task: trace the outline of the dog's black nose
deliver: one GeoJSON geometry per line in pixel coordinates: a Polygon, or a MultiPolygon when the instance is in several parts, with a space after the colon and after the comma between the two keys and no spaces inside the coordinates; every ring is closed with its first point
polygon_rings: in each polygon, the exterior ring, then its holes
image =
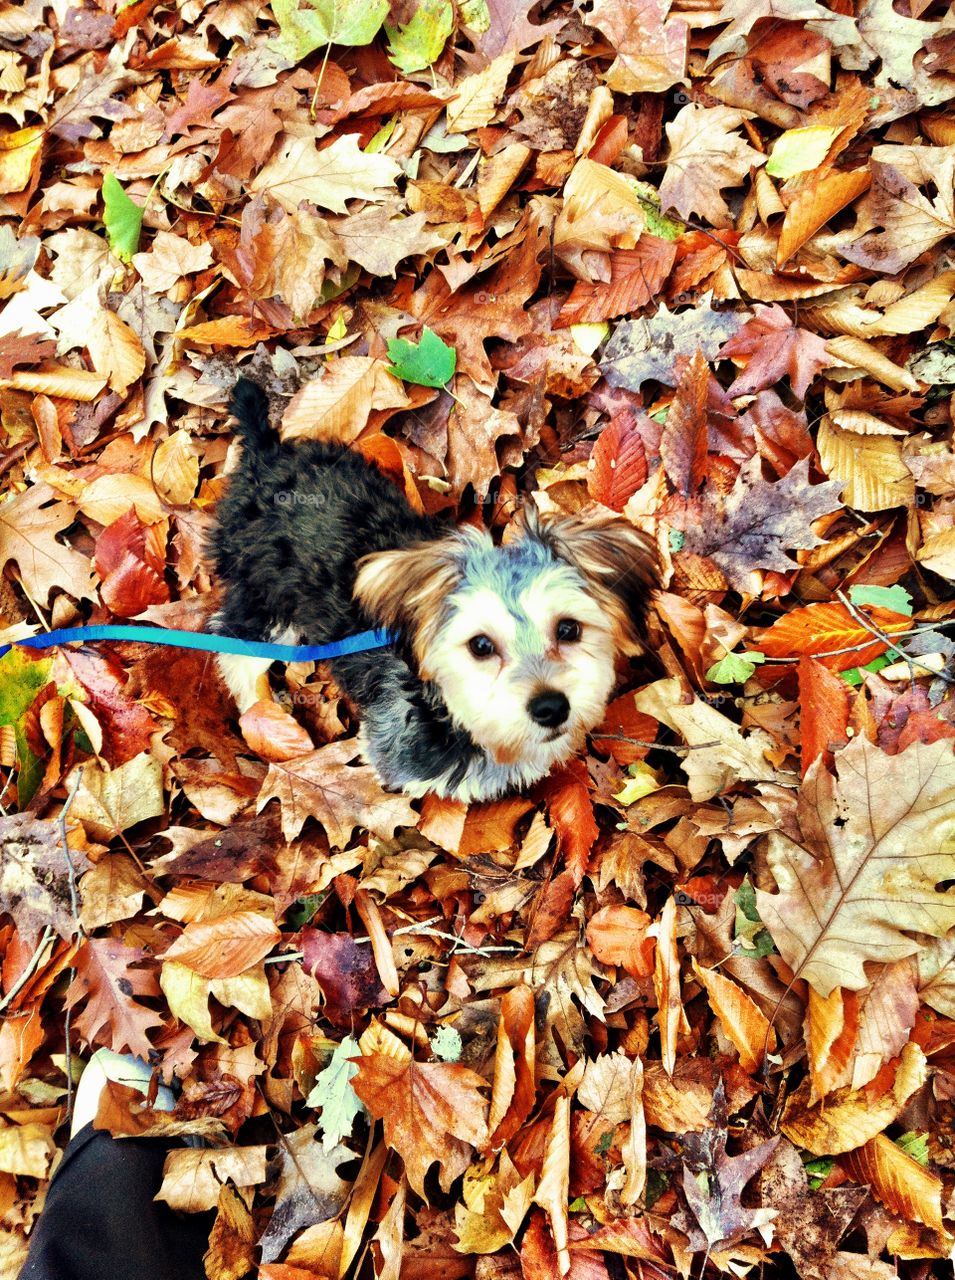
{"type": "Polygon", "coordinates": [[[565,722],[569,715],[570,705],[565,695],[555,690],[547,690],[534,696],[528,703],[528,710],[531,717],[536,723],[549,728],[556,728],[565,722]]]}

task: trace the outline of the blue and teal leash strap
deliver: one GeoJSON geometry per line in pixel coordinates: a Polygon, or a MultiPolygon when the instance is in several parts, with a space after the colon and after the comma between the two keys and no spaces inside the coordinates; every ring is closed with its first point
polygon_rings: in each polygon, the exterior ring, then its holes
{"type": "Polygon", "coordinates": [[[327,644],[296,646],[245,640],[223,635],[135,625],[100,624],[81,627],[59,629],[27,637],[0,647],[0,658],[14,647],[43,649],[73,642],[116,640],[142,642],[224,654],[253,657],[285,662],[329,660],[350,654],[383,648],[394,642],[394,634],[382,629],[368,630],[327,644]]]}

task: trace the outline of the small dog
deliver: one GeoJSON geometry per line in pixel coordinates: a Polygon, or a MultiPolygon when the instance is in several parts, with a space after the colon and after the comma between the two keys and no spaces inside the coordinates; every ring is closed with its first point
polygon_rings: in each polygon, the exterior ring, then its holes
{"type": "MultiPolygon", "coordinates": [[[[520,537],[498,548],[486,533],[470,528],[455,530],[414,512],[396,486],[356,452],[322,441],[283,443],[269,425],[267,396],[256,383],[240,378],[230,401],[244,449],[219,506],[209,549],[226,597],[213,627],[232,636],[291,644],[322,644],[374,626],[393,630],[397,642],[385,649],[341,657],[330,664],[334,679],[362,711],[362,750],[384,786],[418,797],[430,792],[468,802],[491,799],[539,780],[583,745],[586,734],[602,720],[615,680],[616,655],[638,653],[648,596],[659,573],[653,542],[620,517],[543,517],[528,513],[520,537]]],[[[223,657],[220,668],[241,711],[268,693],[266,659],[223,657]]]]}

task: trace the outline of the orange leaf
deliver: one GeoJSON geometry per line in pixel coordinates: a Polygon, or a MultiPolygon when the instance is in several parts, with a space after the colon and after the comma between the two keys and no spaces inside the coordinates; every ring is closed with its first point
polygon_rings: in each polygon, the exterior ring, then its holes
{"type": "Polygon", "coordinates": [[[598,439],[591,454],[587,478],[588,492],[594,500],[617,511],[622,511],[630,498],[647,480],[648,470],[644,445],[633,415],[628,409],[613,417],[598,439]]]}
{"type": "MultiPolygon", "coordinates": [[[[814,656],[830,670],[839,671],[864,665],[885,652],[888,646],[861,623],[857,621],[841,602],[810,605],[792,610],[771,626],[754,636],[754,646],[771,657],[791,657],[795,659],[804,654],[814,656]]],[[[891,634],[907,631],[912,626],[910,618],[879,607],[867,607],[866,615],[880,631],[891,634]]]]}
{"type": "Polygon", "coordinates": [[[817,1096],[824,1097],[843,1073],[855,1048],[859,1027],[859,1001],[857,993],[836,988],[826,998],[810,986],[806,1020],[806,1045],[814,1090],[817,1096]]]}
{"type": "Polygon", "coordinates": [[[286,761],[306,754],[315,748],[308,733],[294,718],[290,713],[273,700],[263,699],[250,706],[240,717],[239,726],[246,743],[261,759],[272,761],[286,761]]]}
{"type": "Polygon", "coordinates": [[[635,699],[637,691],[630,691],[613,700],[608,706],[603,720],[593,738],[593,746],[602,753],[608,753],[618,763],[625,766],[644,758],[650,748],[639,743],[654,743],[660,727],[659,721],[637,710],[635,699]],[[613,737],[599,737],[601,730],[613,737]],[[621,738],[637,740],[621,742],[621,738]]]}
{"type": "Polygon", "coordinates": [[[402,1058],[375,1051],[360,1058],[351,1085],[374,1118],[383,1120],[386,1143],[403,1159],[409,1182],[418,1194],[425,1198],[425,1176],[433,1163],[440,1161],[440,1183],[447,1191],[453,1179],[463,1173],[470,1162],[469,1148],[483,1145],[487,1136],[485,1117],[486,1102],[479,1090],[488,1083],[477,1073],[459,1064],[417,1062],[410,1057],[402,1058]]]}
{"type": "Polygon", "coordinates": [[[554,328],[584,323],[591,323],[627,315],[646,305],[657,297],[672,268],[676,253],[676,244],[645,233],[633,249],[618,249],[611,256],[611,278],[609,283],[578,281],[554,321],[554,328]]]}
{"type": "Polygon", "coordinates": [[[192,345],[231,346],[242,348],[250,347],[272,335],[274,331],[271,327],[251,317],[227,316],[185,328],[176,335],[177,339],[192,345]]]}
{"type": "Polygon", "coordinates": [[[496,1151],[515,1134],[533,1110],[536,1096],[535,1077],[535,1016],[533,991],[522,982],[505,993],[501,1001],[493,1084],[488,1125],[490,1132],[488,1146],[496,1151]]]}
{"type": "Polygon", "coordinates": [[[704,969],[693,959],[694,974],[707,991],[711,1007],[719,1020],[724,1033],[739,1051],[741,1065],[745,1071],[752,1073],[760,1069],[767,1049],[772,1050],[775,1046],[775,1036],[766,1017],[741,987],[715,969],[704,969]]]}
{"type": "Polygon", "coordinates": [[[634,977],[649,977],[653,972],[654,943],[646,934],[651,918],[643,911],[625,905],[617,904],[601,908],[593,915],[587,926],[587,941],[595,957],[602,963],[620,965],[634,977]]]}
{"type": "Polygon", "coordinates": [[[806,186],[797,193],[787,209],[780,233],[776,258],[777,266],[781,266],[824,224],[871,185],[871,173],[866,167],[854,170],[828,173],[806,186]]]}
{"type": "Polygon", "coordinates": [[[260,912],[248,910],[221,916],[209,921],[189,924],[180,936],[163,955],[163,961],[174,960],[209,980],[235,977],[245,972],[264,958],[282,935],[273,922],[260,912]]]}
{"type": "Polygon", "coordinates": [[[943,1229],[941,1207],[942,1181],[898,1147],[882,1133],[841,1159],[840,1164],[857,1183],[869,1185],[873,1195],[891,1211],[907,1222],[914,1220],[938,1231],[943,1229]]]}
{"type": "Polygon", "coordinates": [[[803,778],[813,761],[821,756],[829,770],[833,764],[833,751],[846,743],[849,708],[849,688],[844,681],[827,669],[823,663],[807,655],[803,655],[798,667],[801,749],[801,771],[803,778]]]}
{"type": "Polygon", "coordinates": [[[667,478],[682,497],[689,497],[699,489],[705,476],[708,444],[706,407],[709,377],[709,365],[698,349],[683,370],[669,411],[660,441],[660,455],[667,478]]]}
{"type": "Polygon", "coordinates": [[[574,880],[575,886],[579,885],[586,871],[591,849],[598,833],[587,783],[587,773],[582,761],[576,760],[548,777],[542,788],[552,825],[557,832],[566,865],[574,880]]]}

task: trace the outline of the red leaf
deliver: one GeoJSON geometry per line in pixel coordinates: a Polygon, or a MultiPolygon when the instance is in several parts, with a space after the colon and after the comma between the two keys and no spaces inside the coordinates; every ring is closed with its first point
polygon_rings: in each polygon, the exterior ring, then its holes
{"type": "Polygon", "coordinates": [[[601,282],[592,283],[580,281],[574,287],[554,322],[555,328],[610,319],[632,313],[657,298],[672,268],[676,253],[675,243],[645,233],[634,249],[618,249],[611,256],[611,279],[609,283],[601,282]]]}
{"type": "Polygon", "coordinates": [[[801,752],[801,771],[803,778],[813,761],[822,756],[828,769],[832,769],[834,749],[845,744],[849,712],[849,688],[841,678],[833,674],[820,662],[805,654],[799,662],[798,676],[799,682],[801,752]]]}
{"type": "Polygon", "coordinates": [[[701,352],[697,351],[683,369],[667,418],[660,444],[661,457],[667,477],[681,496],[689,497],[701,487],[706,471],[708,437],[706,411],[710,368],[701,352]]]}
{"type": "Polygon", "coordinates": [[[588,491],[593,499],[616,511],[622,511],[630,497],[646,482],[648,472],[645,449],[632,412],[624,409],[613,417],[598,439],[591,454],[587,483],[588,491]]]}
{"type": "Polygon", "coordinates": [[[758,306],[755,318],[749,321],[720,349],[719,358],[741,357],[745,370],[728,389],[728,395],[735,397],[763,390],[788,375],[793,392],[803,400],[809,385],[819,371],[831,364],[831,357],[827,356],[825,341],[817,335],[796,327],[781,306],[758,306]]]}

